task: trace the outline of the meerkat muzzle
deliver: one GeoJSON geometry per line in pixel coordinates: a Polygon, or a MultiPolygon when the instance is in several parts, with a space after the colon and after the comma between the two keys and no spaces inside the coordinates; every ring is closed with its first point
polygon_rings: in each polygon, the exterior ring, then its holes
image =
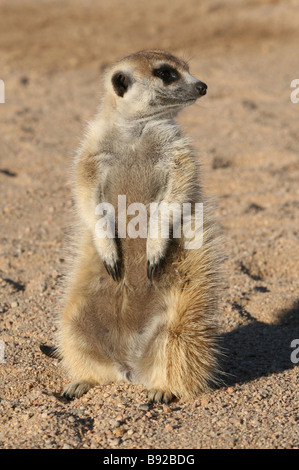
{"type": "Polygon", "coordinates": [[[196,81],[195,88],[197,92],[198,92],[200,96],[204,96],[207,92],[207,88],[208,88],[206,84],[204,82],[198,81],[197,83],[196,81]]]}

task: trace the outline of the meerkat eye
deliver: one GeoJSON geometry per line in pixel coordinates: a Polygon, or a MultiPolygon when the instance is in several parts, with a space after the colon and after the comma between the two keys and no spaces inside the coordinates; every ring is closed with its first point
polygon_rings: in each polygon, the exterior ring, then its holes
{"type": "Polygon", "coordinates": [[[156,69],[153,70],[153,75],[161,79],[162,79],[163,83],[166,85],[170,84],[176,81],[180,78],[180,75],[178,71],[172,67],[166,64],[165,64],[156,69]]]}
{"type": "Polygon", "coordinates": [[[112,78],[112,84],[115,91],[118,96],[123,97],[126,92],[131,84],[132,82],[130,77],[126,74],[122,72],[115,72],[115,73],[112,78]]]}

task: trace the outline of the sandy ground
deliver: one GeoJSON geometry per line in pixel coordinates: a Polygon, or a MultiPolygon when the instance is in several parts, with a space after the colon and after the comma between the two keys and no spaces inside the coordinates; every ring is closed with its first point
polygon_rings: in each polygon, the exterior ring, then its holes
{"type": "Polygon", "coordinates": [[[1,205],[0,242],[0,339],[5,348],[5,360],[0,366],[0,448],[299,448],[298,426],[299,418],[298,367],[291,360],[291,341],[299,336],[298,285],[299,144],[298,139],[299,104],[290,101],[290,82],[299,75],[298,40],[298,1],[272,0],[262,1],[236,0],[199,2],[195,0],[151,1],[14,1],[1,1],[0,26],[0,78],[5,81],[6,103],[0,105],[1,133],[0,165],[1,205]],[[201,162],[206,192],[215,198],[218,218],[224,233],[223,249],[227,256],[224,268],[225,287],[219,307],[220,342],[226,354],[221,363],[226,375],[222,385],[194,401],[175,401],[169,406],[147,405],[146,392],[142,387],[123,384],[98,387],[70,404],[60,397],[67,379],[57,362],[46,357],[39,350],[40,343],[54,344],[56,329],[56,317],[60,310],[59,285],[64,273],[65,236],[71,213],[71,201],[68,174],[73,151],[81,138],[84,123],[94,115],[100,95],[100,80],[104,67],[121,56],[144,48],[164,48],[189,60],[193,74],[209,85],[208,95],[180,115],[179,122],[192,137],[201,162]]]}

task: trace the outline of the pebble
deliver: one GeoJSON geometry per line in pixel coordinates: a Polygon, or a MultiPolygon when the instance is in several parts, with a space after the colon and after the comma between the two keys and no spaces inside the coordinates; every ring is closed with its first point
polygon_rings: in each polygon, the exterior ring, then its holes
{"type": "Polygon", "coordinates": [[[173,426],[172,426],[169,424],[168,423],[165,427],[165,430],[168,431],[173,431],[173,426]]]}
{"type": "Polygon", "coordinates": [[[236,425],[240,424],[240,420],[236,418],[230,418],[229,421],[230,423],[236,426],[236,425]]]}
{"type": "Polygon", "coordinates": [[[144,403],[142,403],[137,407],[141,410],[144,411],[148,411],[149,409],[149,405],[144,403]]]}
{"type": "Polygon", "coordinates": [[[108,442],[111,446],[118,446],[120,444],[121,440],[120,438],[110,438],[109,437],[108,442]]]}
{"type": "Polygon", "coordinates": [[[123,435],[124,434],[124,430],[122,428],[118,428],[114,430],[114,435],[117,437],[119,437],[123,435]]]}
{"type": "Polygon", "coordinates": [[[122,420],[111,419],[110,421],[110,425],[114,427],[119,427],[120,425],[120,421],[122,420]]]}
{"type": "Polygon", "coordinates": [[[209,403],[209,402],[206,398],[202,398],[201,401],[201,406],[203,407],[207,407],[209,403]]]}
{"type": "Polygon", "coordinates": [[[72,449],[72,446],[68,445],[70,444],[65,443],[64,445],[63,443],[62,449],[72,449]]]}

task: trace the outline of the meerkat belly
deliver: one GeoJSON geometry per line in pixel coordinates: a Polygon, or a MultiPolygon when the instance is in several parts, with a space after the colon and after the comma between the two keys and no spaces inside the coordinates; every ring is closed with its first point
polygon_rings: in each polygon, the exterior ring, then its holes
{"type": "Polygon", "coordinates": [[[110,345],[111,356],[119,364],[119,368],[125,380],[134,381],[135,376],[134,365],[136,358],[141,356],[159,327],[161,320],[161,306],[157,299],[160,294],[147,276],[147,258],[146,253],[147,231],[149,215],[149,204],[157,199],[158,193],[161,189],[161,175],[149,161],[147,165],[142,162],[138,165],[138,159],[134,156],[133,163],[127,160],[112,170],[108,176],[104,190],[104,199],[115,208],[115,231],[121,262],[122,281],[116,286],[111,281],[112,294],[114,298],[113,307],[113,314],[109,318],[109,332],[107,336],[107,345],[110,345]]]}

